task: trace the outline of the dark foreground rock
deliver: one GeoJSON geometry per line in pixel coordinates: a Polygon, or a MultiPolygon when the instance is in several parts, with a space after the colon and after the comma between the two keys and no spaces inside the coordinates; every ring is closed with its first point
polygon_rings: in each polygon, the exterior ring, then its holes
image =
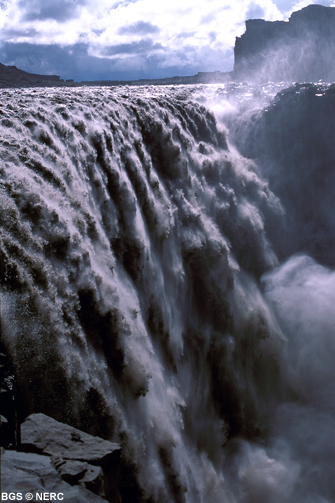
{"type": "Polygon", "coordinates": [[[1,458],[1,489],[2,493],[19,493],[23,495],[23,501],[26,493],[31,493],[33,496],[32,502],[40,501],[39,495],[47,493],[50,501],[50,494],[54,493],[63,495],[63,501],[67,503],[102,503],[107,501],[81,485],[71,485],[63,480],[57,470],[53,465],[50,456],[44,456],[38,454],[3,450],[1,458]]]}
{"type": "Polygon", "coordinates": [[[118,489],[120,474],[120,445],[88,434],[53,419],[43,414],[31,414],[21,425],[21,443],[19,447],[20,452],[12,450],[3,451],[1,465],[2,492],[14,492],[31,493],[38,499],[37,493],[45,492],[50,493],[64,493],[64,499],[67,503],[96,502],[108,501],[112,503],[119,503],[119,497],[118,489]]]}
{"type": "Polygon", "coordinates": [[[21,426],[21,446],[23,450],[52,456],[55,455],[61,456],[65,459],[85,461],[95,465],[108,466],[118,460],[120,455],[120,447],[119,445],[85,433],[68,425],[59,422],[43,414],[39,413],[30,415],[21,426]]]}

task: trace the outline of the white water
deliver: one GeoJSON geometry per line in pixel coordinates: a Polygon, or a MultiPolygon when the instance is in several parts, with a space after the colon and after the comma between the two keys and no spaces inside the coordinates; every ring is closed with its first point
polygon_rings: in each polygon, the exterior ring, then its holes
{"type": "Polygon", "coordinates": [[[25,413],[42,412],[122,444],[125,461],[120,489],[123,502],[320,502],[334,502],[334,369],[335,283],[333,245],[335,237],[332,208],[334,169],[332,87],[294,88],[270,106],[268,101],[283,86],[255,87],[223,86],[2,90],[0,127],[1,141],[1,167],[2,286],[1,307],[3,339],[15,365],[25,413]],[[297,159],[311,147],[311,140],[302,126],[297,136],[285,132],[293,116],[299,124],[302,103],[312,108],[315,124],[313,155],[307,154],[308,168],[302,172],[297,159]],[[272,114],[271,129],[267,127],[267,114],[272,114]]]}

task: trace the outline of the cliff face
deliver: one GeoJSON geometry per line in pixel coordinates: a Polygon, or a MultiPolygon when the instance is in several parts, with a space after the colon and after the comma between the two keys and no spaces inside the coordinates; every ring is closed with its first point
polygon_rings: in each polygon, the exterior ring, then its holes
{"type": "Polygon", "coordinates": [[[301,10],[293,13],[288,22],[279,21],[271,22],[258,19],[246,21],[246,32],[240,37],[236,38],[234,53],[235,53],[234,77],[239,80],[260,81],[315,81],[320,79],[335,81],[335,65],[334,61],[335,41],[335,8],[316,5],[311,5],[301,10]]]}

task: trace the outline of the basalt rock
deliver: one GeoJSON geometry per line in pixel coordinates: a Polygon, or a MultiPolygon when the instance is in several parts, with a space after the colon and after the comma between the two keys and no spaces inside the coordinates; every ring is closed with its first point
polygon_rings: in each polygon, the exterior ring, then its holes
{"type": "Polygon", "coordinates": [[[78,484],[101,496],[105,496],[104,472],[100,466],[94,466],[84,462],[71,460],[65,461],[62,456],[52,456],[51,459],[53,465],[57,470],[62,479],[72,485],[78,484]]]}
{"type": "Polygon", "coordinates": [[[42,490],[50,492],[63,492],[66,496],[66,500],[75,503],[85,501],[92,502],[107,501],[114,503],[119,501],[118,490],[120,466],[120,445],[93,436],[55,420],[43,414],[39,413],[30,415],[21,425],[21,438],[20,451],[26,452],[6,451],[2,463],[4,491],[19,491],[20,489],[33,494],[42,490]],[[76,485],[76,489],[71,488],[76,485]]]}
{"type": "Polygon", "coordinates": [[[59,422],[43,414],[39,413],[30,415],[21,426],[21,445],[24,450],[49,455],[60,455],[66,460],[68,459],[88,462],[94,465],[99,465],[103,467],[107,467],[117,462],[120,455],[120,447],[119,445],[85,433],[70,426],[59,422]]]}
{"type": "Polygon", "coordinates": [[[82,484],[76,485],[72,485],[63,480],[51,461],[51,457],[32,453],[3,450],[1,462],[1,489],[2,493],[12,493],[21,494],[23,499],[27,493],[33,494],[32,502],[40,501],[42,495],[43,500],[51,501],[56,500],[57,496],[68,503],[106,503],[106,499],[103,498],[82,486],[82,484]]]}
{"type": "Polygon", "coordinates": [[[241,37],[237,37],[234,50],[235,59],[233,79],[259,82],[274,81],[289,81],[308,82],[322,80],[335,81],[335,67],[333,63],[333,58],[335,46],[335,8],[316,5],[311,5],[291,14],[289,22],[279,21],[271,22],[260,19],[246,20],[246,31],[241,37]]]}

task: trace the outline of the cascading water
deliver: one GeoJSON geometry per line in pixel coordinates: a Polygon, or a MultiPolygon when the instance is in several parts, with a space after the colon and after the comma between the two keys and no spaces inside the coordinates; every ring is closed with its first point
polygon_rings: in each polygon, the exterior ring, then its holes
{"type": "MultiPolygon", "coordinates": [[[[301,177],[295,162],[307,141],[302,131],[293,148],[285,131],[292,108],[299,118],[299,108],[307,93],[321,103],[319,122],[328,114],[334,95],[332,87],[292,88],[290,106],[285,93],[265,105],[269,92],[256,90],[261,106],[255,113],[249,97],[255,97],[255,88],[243,96],[237,87],[223,86],[100,88],[13,90],[2,91],[0,115],[1,147],[1,309],[3,341],[15,367],[23,414],[42,412],[87,431],[121,443],[124,458],[120,486],[122,502],[180,503],[253,502],[334,502],[335,485],[331,472],[335,449],[329,441],[335,434],[333,364],[335,275],[324,266],[332,266],[333,218],[329,213],[334,187],[323,182],[325,204],[312,201],[319,213],[305,217],[301,206],[306,185],[312,195],[315,174],[324,160],[324,149],[309,164],[311,176],[301,177]],[[266,126],[266,114],[273,114],[272,136],[266,126]],[[308,239],[308,229],[318,229],[323,241],[319,244],[315,233],[308,239]],[[284,180],[300,180],[295,193],[284,180]],[[306,251],[323,265],[306,256],[289,255],[306,251]],[[280,157],[281,140],[287,149],[280,157]]],[[[325,172],[334,180],[332,132],[322,135],[328,152],[325,172]]]]}

